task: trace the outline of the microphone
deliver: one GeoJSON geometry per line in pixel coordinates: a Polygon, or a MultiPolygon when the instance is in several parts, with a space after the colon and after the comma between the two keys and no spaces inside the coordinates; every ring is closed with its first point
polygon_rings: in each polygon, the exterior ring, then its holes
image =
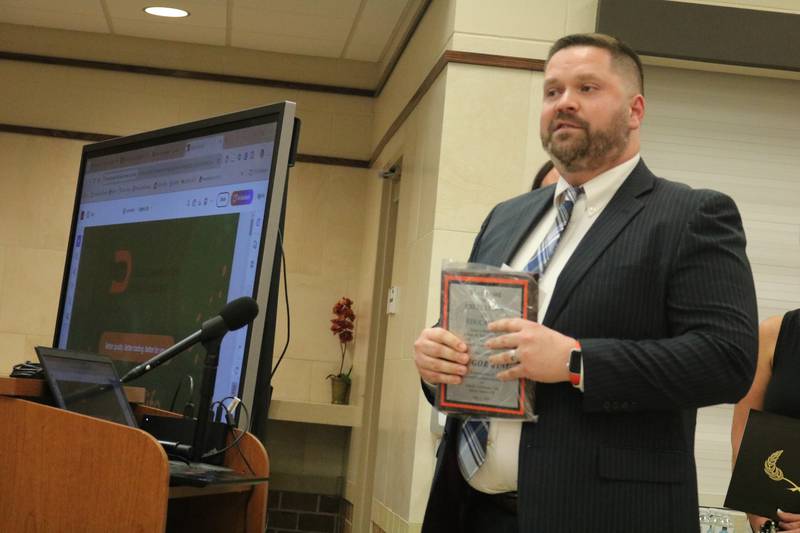
{"type": "Polygon", "coordinates": [[[120,381],[125,383],[134,379],[153,369],[199,342],[204,342],[223,337],[227,332],[237,330],[251,322],[257,315],[259,311],[258,304],[252,297],[240,297],[226,304],[219,314],[203,322],[200,329],[172,346],[166,349],[147,361],[135,367],[122,377],[120,381]]]}

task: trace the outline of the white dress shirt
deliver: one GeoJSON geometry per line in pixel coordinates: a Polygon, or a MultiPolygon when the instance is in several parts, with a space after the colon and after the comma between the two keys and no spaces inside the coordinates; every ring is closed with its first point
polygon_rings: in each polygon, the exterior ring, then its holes
{"type": "MultiPolygon", "coordinates": [[[[539,280],[538,293],[538,315],[540,322],[544,317],[559,275],[582,239],[640,160],[638,153],[631,159],[593,178],[583,185],[584,193],[578,197],[567,225],[560,238],[559,244],[539,280]]],[[[475,489],[487,493],[517,491],[518,458],[522,424],[518,421],[492,419],[490,423],[485,461],[468,483],[475,489]]],[[[523,270],[553,225],[563,193],[570,185],[560,176],[556,186],[552,205],[522,244],[509,265],[514,270],[523,270]]]]}

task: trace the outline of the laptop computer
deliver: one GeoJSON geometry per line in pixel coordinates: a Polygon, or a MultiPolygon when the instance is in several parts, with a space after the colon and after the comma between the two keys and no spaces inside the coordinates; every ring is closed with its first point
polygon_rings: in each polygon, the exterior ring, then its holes
{"type": "MultiPolygon", "coordinates": [[[[56,404],[62,409],[138,428],[137,423],[116,370],[109,358],[99,355],[37,346],[35,350],[43,368],[46,380],[56,404]]],[[[190,462],[179,460],[170,460],[170,485],[203,487],[210,484],[259,483],[267,481],[267,477],[239,473],[225,467],[198,462],[190,462]]]]}

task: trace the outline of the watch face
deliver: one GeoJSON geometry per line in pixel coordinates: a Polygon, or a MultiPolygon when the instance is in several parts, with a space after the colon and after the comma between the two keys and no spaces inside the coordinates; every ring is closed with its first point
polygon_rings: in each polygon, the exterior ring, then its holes
{"type": "Polygon", "coordinates": [[[569,365],[569,369],[570,373],[576,374],[580,374],[581,368],[581,359],[582,355],[581,351],[577,349],[573,349],[570,354],[569,365]]]}

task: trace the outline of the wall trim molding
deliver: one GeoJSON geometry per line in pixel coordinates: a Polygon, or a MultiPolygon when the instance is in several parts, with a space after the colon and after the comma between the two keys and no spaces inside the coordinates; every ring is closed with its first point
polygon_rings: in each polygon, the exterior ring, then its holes
{"type": "Polygon", "coordinates": [[[222,74],[201,71],[174,69],[120,63],[21,53],[14,52],[0,51],[0,60],[17,61],[42,64],[139,74],[170,77],[175,78],[239,84],[278,88],[354,96],[369,97],[374,97],[374,90],[358,88],[271,79],[267,78],[222,74]]]}
{"type": "Polygon", "coordinates": [[[72,140],[78,140],[92,142],[99,142],[117,137],[118,136],[105,134],[70,130],[36,127],[34,126],[0,123],[0,132],[27,135],[39,136],[72,140]]]}
{"type": "MultiPolygon", "coordinates": [[[[8,133],[74,140],[93,142],[98,142],[114,138],[119,136],[108,134],[38,127],[31,126],[0,123],[0,133],[8,133]]],[[[370,161],[355,159],[298,153],[296,157],[296,162],[357,168],[370,168],[370,161]]]]}

